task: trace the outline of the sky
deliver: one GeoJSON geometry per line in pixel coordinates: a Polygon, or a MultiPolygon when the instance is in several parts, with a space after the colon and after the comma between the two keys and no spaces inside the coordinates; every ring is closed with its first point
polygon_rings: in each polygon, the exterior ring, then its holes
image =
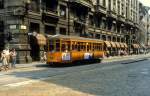
{"type": "Polygon", "coordinates": [[[142,5],[149,6],[150,8],[150,0],[138,0],[144,4],[142,5]]]}

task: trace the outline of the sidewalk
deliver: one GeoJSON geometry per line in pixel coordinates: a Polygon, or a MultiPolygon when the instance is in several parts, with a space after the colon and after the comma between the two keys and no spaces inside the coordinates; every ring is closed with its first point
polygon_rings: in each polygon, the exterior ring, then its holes
{"type": "Polygon", "coordinates": [[[148,54],[144,54],[134,55],[120,56],[108,57],[109,58],[105,57],[102,61],[102,63],[116,62],[118,61],[131,60],[135,60],[142,59],[150,57],[150,53],[148,54]]]}
{"type": "Polygon", "coordinates": [[[40,62],[34,62],[26,64],[16,64],[16,68],[19,69],[17,68],[22,68],[33,67],[42,66],[46,64],[47,63],[43,63],[39,61],[40,62]]]}
{"type": "MultiPolygon", "coordinates": [[[[128,60],[136,60],[144,58],[146,58],[150,57],[150,52],[149,54],[145,54],[135,55],[121,56],[108,57],[107,59],[107,57],[103,58],[102,62],[100,63],[107,63],[116,62],[128,60]]],[[[32,67],[43,66],[47,64],[40,62],[31,62],[33,63],[23,64],[16,64],[16,69],[27,68],[32,67]]]]}

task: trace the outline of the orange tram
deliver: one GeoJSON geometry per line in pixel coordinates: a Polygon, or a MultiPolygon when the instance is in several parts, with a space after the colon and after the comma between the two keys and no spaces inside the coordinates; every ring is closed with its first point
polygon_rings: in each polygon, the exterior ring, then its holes
{"type": "Polygon", "coordinates": [[[85,38],[81,37],[72,36],[56,35],[52,35],[54,36],[49,35],[48,38],[47,45],[47,64],[70,63],[71,63],[75,61],[80,61],[97,60],[103,57],[104,56],[104,52],[103,47],[104,45],[104,41],[96,39],[85,38]]]}

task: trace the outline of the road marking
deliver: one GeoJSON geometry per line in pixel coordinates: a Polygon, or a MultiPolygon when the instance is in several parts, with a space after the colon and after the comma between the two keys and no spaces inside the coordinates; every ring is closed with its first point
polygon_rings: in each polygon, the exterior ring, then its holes
{"type": "Polygon", "coordinates": [[[142,72],[141,73],[146,75],[150,73],[148,71],[144,71],[142,72]]]}
{"type": "Polygon", "coordinates": [[[4,76],[6,74],[0,74],[0,76],[4,76]]]}
{"type": "Polygon", "coordinates": [[[5,85],[2,86],[9,87],[17,87],[29,84],[36,82],[39,82],[39,80],[29,80],[27,81],[20,82],[16,83],[13,83],[5,85]]]}
{"type": "Polygon", "coordinates": [[[6,87],[17,87],[29,84],[43,81],[44,80],[51,78],[49,77],[45,78],[40,78],[37,80],[31,80],[19,82],[15,83],[12,83],[8,84],[2,86],[6,87]]]}

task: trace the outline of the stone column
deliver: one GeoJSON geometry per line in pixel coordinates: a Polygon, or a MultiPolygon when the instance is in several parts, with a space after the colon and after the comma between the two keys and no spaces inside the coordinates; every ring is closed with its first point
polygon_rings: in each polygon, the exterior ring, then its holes
{"type": "Polygon", "coordinates": [[[10,1],[6,0],[5,3],[5,11],[6,9],[5,16],[5,34],[6,34],[10,33],[12,37],[12,39],[11,39],[5,43],[5,46],[9,47],[11,50],[11,48],[15,48],[17,52],[17,63],[22,63],[31,62],[30,51],[30,47],[28,43],[28,38],[27,31],[28,33],[28,28],[27,24],[24,23],[24,18],[20,16],[24,15],[24,13],[22,9],[24,9],[21,7],[25,6],[22,4],[24,4],[22,0],[12,0],[10,1]],[[16,6],[16,3],[18,7],[13,7],[16,6]],[[11,10],[12,10],[11,12],[7,12],[11,10]]]}

